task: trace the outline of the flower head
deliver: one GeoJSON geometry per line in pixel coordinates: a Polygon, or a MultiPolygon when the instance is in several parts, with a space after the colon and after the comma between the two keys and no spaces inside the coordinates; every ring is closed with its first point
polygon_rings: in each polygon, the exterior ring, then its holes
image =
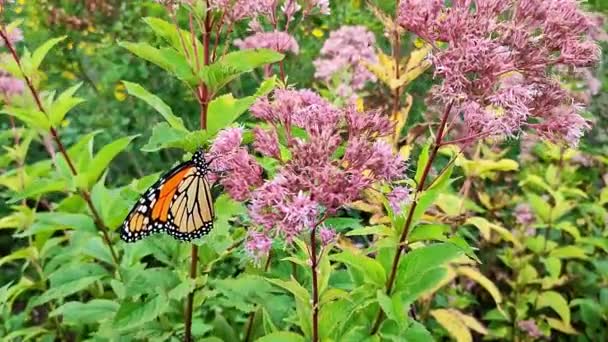
{"type": "Polygon", "coordinates": [[[400,186],[394,188],[387,196],[391,208],[395,214],[400,214],[402,211],[404,206],[410,203],[411,199],[411,189],[407,187],[400,186]]]}
{"type": "Polygon", "coordinates": [[[367,81],[375,82],[376,78],[364,65],[361,61],[376,63],[377,57],[374,49],[375,39],[373,33],[363,26],[342,26],[341,28],[330,33],[329,37],[325,42],[321,50],[320,57],[316,59],[313,63],[315,67],[315,77],[325,82],[329,82],[337,75],[345,74],[346,78],[342,80],[342,85],[348,86],[342,90],[343,95],[349,94],[349,89],[356,91],[362,89],[367,81]]]}
{"type": "Polygon", "coordinates": [[[242,40],[240,39],[235,40],[234,45],[241,49],[248,49],[265,48],[274,50],[281,53],[290,52],[294,54],[299,54],[299,46],[296,40],[291,35],[286,32],[276,31],[271,32],[258,32],[242,40]]]}
{"type": "Polygon", "coordinates": [[[261,232],[253,231],[248,231],[248,235],[245,244],[245,249],[248,254],[253,258],[257,260],[267,255],[272,245],[272,240],[268,236],[261,232]]]}
{"type": "Polygon", "coordinates": [[[580,10],[576,0],[467,1],[453,1],[448,3],[442,0],[405,0],[400,3],[398,21],[401,25],[429,42],[434,48],[431,58],[435,66],[435,76],[443,81],[432,90],[433,95],[444,103],[452,103],[454,115],[462,115],[466,129],[465,136],[516,136],[531,126],[542,136],[574,145],[587,127],[576,109],[577,105],[571,94],[555,81],[560,66],[567,68],[589,67],[599,59],[599,47],[590,37],[595,26],[588,16],[580,10]],[[574,125],[570,131],[559,125],[565,121],[574,125]],[[557,118],[549,118],[547,113],[554,114],[557,118]],[[445,43],[439,47],[438,41],[445,43]],[[536,124],[539,120],[546,123],[536,124]]]}
{"type": "MultiPolygon", "coordinates": [[[[394,153],[390,145],[379,139],[392,133],[392,126],[386,117],[381,116],[376,112],[357,112],[354,107],[338,108],[333,106],[314,92],[307,90],[277,89],[271,97],[261,98],[251,108],[252,114],[273,128],[269,131],[258,127],[254,128],[254,149],[264,155],[276,159],[277,168],[273,170],[273,176],[249,192],[250,203],[248,208],[251,219],[269,236],[280,237],[289,243],[294,238],[320,224],[324,217],[334,214],[345,205],[362,198],[362,192],[377,182],[391,183],[404,177],[404,161],[394,153]],[[279,155],[279,144],[276,131],[281,130],[283,147],[288,151],[283,160],[279,155]],[[298,128],[298,134],[293,133],[298,128]]],[[[226,180],[236,177],[244,177],[250,170],[235,170],[227,174],[226,180]]],[[[324,231],[322,239],[329,241],[329,233],[324,231]]]]}
{"type": "Polygon", "coordinates": [[[336,237],[336,231],[324,225],[319,228],[319,237],[321,241],[322,244],[326,246],[327,245],[334,241],[336,237]]]}

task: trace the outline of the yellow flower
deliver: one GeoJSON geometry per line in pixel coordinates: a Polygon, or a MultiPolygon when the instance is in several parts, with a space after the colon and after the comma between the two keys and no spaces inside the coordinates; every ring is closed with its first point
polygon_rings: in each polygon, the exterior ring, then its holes
{"type": "Polygon", "coordinates": [[[365,110],[364,101],[362,98],[357,98],[356,101],[356,109],[361,112],[365,110]]]}
{"type": "Polygon", "coordinates": [[[324,34],[323,30],[319,29],[320,28],[316,28],[312,30],[312,35],[318,38],[322,38],[324,35],[324,34]]]}
{"type": "Polygon", "coordinates": [[[74,80],[76,79],[76,75],[73,73],[69,71],[66,70],[62,72],[61,76],[69,80],[74,80]]]}
{"type": "Polygon", "coordinates": [[[418,38],[415,39],[414,44],[415,47],[420,49],[426,45],[425,41],[418,37],[418,38]]]}
{"type": "Polygon", "coordinates": [[[121,102],[125,100],[127,97],[127,95],[125,91],[125,87],[123,83],[117,83],[114,89],[114,95],[117,100],[121,102]]]}

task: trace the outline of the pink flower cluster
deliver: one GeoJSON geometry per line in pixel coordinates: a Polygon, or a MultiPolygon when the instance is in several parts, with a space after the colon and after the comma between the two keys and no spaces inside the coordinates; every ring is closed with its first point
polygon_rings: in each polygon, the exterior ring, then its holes
{"type": "MultiPolygon", "coordinates": [[[[240,129],[230,129],[222,132],[215,141],[211,151],[228,157],[220,157],[216,168],[228,170],[222,182],[229,194],[237,200],[249,200],[249,213],[253,222],[260,227],[262,233],[252,231],[247,248],[252,255],[264,255],[270,245],[262,242],[268,238],[280,237],[289,243],[295,237],[321,223],[323,217],[334,214],[343,206],[361,198],[362,191],[378,181],[391,183],[404,177],[405,163],[400,157],[394,154],[390,145],[380,138],[390,135],[393,126],[388,119],[377,112],[359,112],[352,107],[336,108],[311,90],[277,89],[271,98],[261,98],[250,109],[251,113],[263,122],[265,128],[255,127],[253,145],[255,152],[273,159],[278,166],[270,178],[262,182],[260,167],[241,145],[242,135],[240,129]],[[283,148],[286,152],[280,153],[283,148]]],[[[327,227],[321,227],[319,239],[326,242],[331,241],[333,236],[327,227]]],[[[404,200],[400,193],[395,200],[404,200]]]]}
{"type": "Polygon", "coordinates": [[[316,70],[315,77],[325,82],[330,82],[337,76],[347,77],[341,80],[341,87],[338,91],[341,97],[347,98],[353,95],[354,91],[361,90],[368,81],[375,82],[377,78],[360,62],[363,61],[374,63],[378,60],[374,48],[375,42],[375,38],[373,33],[363,26],[343,26],[337,30],[330,33],[329,37],[325,42],[320,52],[321,56],[313,62],[316,70]]]}
{"type": "Polygon", "coordinates": [[[271,49],[282,53],[291,52],[297,55],[299,52],[299,46],[296,40],[288,33],[280,31],[273,31],[271,32],[257,32],[250,36],[242,40],[240,39],[235,40],[234,45],[241,49],[249,49],[262,48],[271,49]]]}
{"type": "Polygon", "coordinates": [[[580,115],[581,109],[557,80],[558,66],[570,68],[588,67],[599,59],[599,48],[590,37],[594,24],[578,7],[576,0],[452,0],[449,5],[443,0],[403,0],[400,4],[398,22],[435,46],[432,57],[435,67],[435,75],[442,79],[442,83],[433,90],[434,95],[445,103],[454,103],[453,110],[463,117],[469,136],[513,136],[530,127],[539,135],[552,140],[559,140],[575,145],[589,125],[580,115]]]}
{"type": "Polygon", "coordinates": [[[0,97],[4,98],[8,98],[12,96],[22,94],[24,90],[25,86],[23,81],[13,77],[0,69],[0,97]]]}

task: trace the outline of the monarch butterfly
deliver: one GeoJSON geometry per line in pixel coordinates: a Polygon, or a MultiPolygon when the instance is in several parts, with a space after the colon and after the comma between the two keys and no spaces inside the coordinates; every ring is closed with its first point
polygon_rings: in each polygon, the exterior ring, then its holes
{"type": "Polygon", "coordinates": [[[209,166],[212,161],[207,161],[203,150],[198,150],[189,161],[180,164],[172,169],[163,176],[143,194],[131,210],[122,225],[121,238],[127,242],[135,242],[153,233],[166,232],[178,240],[189,241],[209,233],[213,226],[214,212],[211,189],[207,176],[210,170],[209,166]]]}

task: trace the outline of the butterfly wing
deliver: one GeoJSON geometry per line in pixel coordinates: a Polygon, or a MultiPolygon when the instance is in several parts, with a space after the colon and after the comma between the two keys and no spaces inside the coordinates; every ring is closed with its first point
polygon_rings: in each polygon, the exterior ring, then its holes
{"type": "Polygon", "coordinates": [[[122,226],[121,233],[121,238],[128,242],[134,242],[153,233],[165,231],[177,239],[188,241],[208,233],[212,228],[214,216],[212,198],[209,184],[204,174],[197,170],[192,162],[186,162],[179,165],[160,178],[155,184],[148,189],[131,210],[122,226]]]}

